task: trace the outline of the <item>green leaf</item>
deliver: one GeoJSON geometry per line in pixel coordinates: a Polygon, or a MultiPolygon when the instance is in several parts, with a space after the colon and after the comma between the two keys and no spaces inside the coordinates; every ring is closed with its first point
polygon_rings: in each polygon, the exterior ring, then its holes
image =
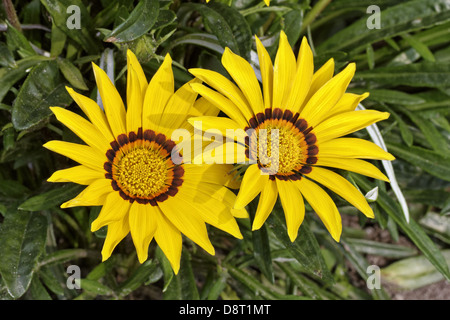
{"type": "Polygon", "coordinates": [[[422,42],[415,37],[407,33],[406,33],[402,35],[402,38],[407,41],[409,45],[415,49],[419,54],[424,59],[431,62],[436,62],[435,58],[429,48],[422,42]]]}
{"type": "Polygon", "coordinates": [[[51,16],[55,25],[85,50],[88,54],[97,54],[100,47],[98,41],[93,36],[95,33],[91,19],[91,16],[82,1],[83,0],[41,0],[41,2],[51,16]],[[73,18],[74,19],[79,19],[80,24],[80,28],[68,28],[68,20],[73,18]],[[78,8],[79,12],[67,10],[70,6],[74,6],[71,8],[78,8]]]}
{"type": "Polygon", "coordinates": [[[34,211],[39,211],[51,208],[55,206],[61,205],[62,203],[71,199],[81,192],[81,191],[85,186],[74,184],[66,184],[52,190],[45,192],[35,196],[28,199],[19,206],[19,210],[34,211]]]}
{"type": "Polygon", "coordinates": [[[112,289],[105,285],[97,281],[88,279],[84,278],[86,279],[80,279],[80,288],[85,291],[92,294],[99,295],[112,295],[115,293],[112,289]]]}
{"type": "Polygon", "coordinates": [[[17,67],[13,54],[3,42],[0,42],[0,65],[4,67],[12,68],[17,67]]]}
{"type": "Polygon", "coordinates": [[[363,239],[355,239],[347,238],[346,242],[352,245],[355,250],[361,253],[399,259],[415,255],[417,252],[414,248],[388,243],[384,243],[363,239]]]}
{"type": "Polygon", "coordinates": [[[300,227],[298,238],[293,242],[291,242],[288,236],[285,221],[284,219],[280,217],[282,214],[282,210],[278,202],[267,221],[269,229],[283,244],[293,257],[309,272],[322,279],[323,281],[331,283],[334,281],[332,276],[327,267],[324,259],[321,253],[319,245],[314,235],[310,230],[305,220],[300,227]]]}
{"type": "Polygon", "coordinates": [[[119,296],[123,297],[129,294],[138,288],[146,282],[153,275],[151,274],[160,273],[160,269],[157,263],[152,260],[148,260],[142,264],[132,273],[130,277],[119,286],[118,291],[119,296]]]}
{"type": "Polygon", "coordinates": [[[372,83],[383,86],[394,86],[403,85],[415,87],[443,87],[450,86],[450,63],[432,63],[425,61],[426,62],[389,67],[382,67],[367,71],[361,71],[356,73],[354,79],[356,81],[362,81],[372,83]]]}
{"type": "Polygon", "coordinates": [[[16,61],[17,67],[0,68],[0,101],[2,101],[5,96],[14,84],[24,77],[27,73],[28,69],[41,62],[50,59],[42,56],[32,56],[16,61]]]}
{"type": "Polygon", "coordinates": [[[28,129],[37,124],[51,115],[50,106],[68,106],[72,101],[70,96],[66,91],[65,86],[60,76],[58,65],[55,61],[44,61],[33,68],[21,88],[13,105],[12,112],[12,120],[14,127],[18,130],[23,130],[28,129]]]}
{"type": "Polygon", "coordinates": [[[124,42],[128,42],[136,39],[148,32],[156,22],[159,14],[159,0],[145,0],[139,2],[125,21],[118,26],[108,35],[104,41],[109,42],[115,42],[119,43],[124,42]]]}
{"type": "Polygon", "coordinates": [[[415,146],[405,146],[392,142],[386,142],[387,147],[389,151],[400,158],[412,164],[421,168],[428,173],[446,181],[450,181],[450,169],[449,165],[450,157],[446,157],[433,151],[423,148],[415,146]]]}
{"type": "Polygon", "coordinates": [[[449,5],[447,0],[416,0],[402,3],[398,5],[388,7],[380,12],[380,19],[381,27],[378,29],[369,29],[367,26],[367,20],[369,16],[365,15],[359,20],[330,37],[317,47],[318,52],[333,50],[350,50],[357,52],[364,50],[367,44],[382,40],[387,37],[391,37],[399,34],[433,26],[444,22],[450,19],[450,14],[449,5]]]}
{"type": "Polygon", "coordinates": [[[27,290],[30,284],[38,259],[43,252],[45,245],[47,233],[47,220],[45,216],[28,212],[23,212],[19,211],[15,213],[7,215],[3,222],[0,237],[0,273],[5,284],[11,296],[16,299],[21,297],[27,290]]]}
{"type": "Polygon", "coordinates": [[[79,69],[74,66],[69,60],[65,59],[57,59],[58,65],[62,74],[63,74],[65,78],[74,88],[82,90],[88,90],[88,88],[79,69]]]}
{"type": "Polygon", "coordinates": [[[252,41],[252,37],[251,30],[246,20],[239,12],[232,8],[223,4],[216,2],[212,2],[207,5],[202,4],[188,3],[183,5],[198,12],[202,15],[205,24],[217,38],[220,44],[223,48],[228,47],[235,53],[245,58],[249,58],[252,41]]]}
{"type": "MultiPolygon", "coordinates": [[[[436,268],[448,280],[450,280],[450,274],[447,263],[436,245],[428,236],[422,228],[413,220],[412,218],[408,224],[405,219],[399,206],[387,193],[382,190],[379,190],[379,196],[377,202],[380,206],[395,222],[407,235],[409,238],[436,268]]],[[[363,177],[355,174],[351,174],[353,178],[360,187],[365,191],[371,190],[372,185],[363,177]]]]}
{"type": "Polygon", "coordinates": [[[190,260],[190,253],[186,250],[182,250],[181,263],[179,273],[172,278],[169,285],[164,293],[164,300],[199,300],[199,293],[197,287],[195,276],[194,276],[190,260]]]}

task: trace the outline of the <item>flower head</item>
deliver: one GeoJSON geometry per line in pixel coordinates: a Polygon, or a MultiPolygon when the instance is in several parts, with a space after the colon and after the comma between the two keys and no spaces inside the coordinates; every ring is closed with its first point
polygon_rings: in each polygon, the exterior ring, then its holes
{"type": "Polygon", "coordinates": [[[172,153],[182,157],[177,141],[172,140],[172,133],[179,128],[193,129],[186,121],[187,116],[218,113],[217,109],[208,109],[204,99],[197,100],[197,93],[192,90],[189,82],[174,92],[174,79],[171,66],[172,60],[168,54],[149,83],[135,55],[127,51],[127,109],[118,92],[104,71],[93,63],[93,69],[105,112],[94,101],[67,88],[68,92],[86,115],[88,120],[73,112],[57,107],[51,108],[57,119],[79,136],[87,145],[58,141],[51,141],[45,144],[46,148],[72,159],[81,165],[55,172],[47,181],[54,182],[72,182],[88,186],[77,197],[63,204],[62,208],[78,206],[102,206],[101,212],[90,228],[93,232],[104,226],[108,227],[102,254],[103,261],[108,259],[116,245],[130,232],[140,263],[147,259],[149,243],[154,238],[170,262],[174,271],[178,272],[182,247],[182,233],[213,255],[214,249],[209,239],[205,223],[210,224],[239,238],[243,237],[233,216],[246,216],[246,210],[232,209],[236,195],[224,185],[236,187],[228,173],[231,167],[226,165],[205,165],[201,166],[173,160],[172,153]]]}
{"type": "Polygon", "coordinates": [[[230,118],[214,117],[196,117],[189,120],[193,124],[201,122],[203,128],[219,128],[225,136],[227,128],[242,128],[246,133],[244,141],[236,142],[244,146],[247,160],[254,162],[245,171],[234,208],[243,208],[260,194],[258,205],[252,228],[257,229],[261,227],[273,209],[278,197],[284,210],[288,233],[291,241],[295,240],[305,214],[304,198],[319,216],[334,239],[339,242],[342,228],[341,217],[334,202],[322,186],[326,187],[348,201],[368,217],[374,217],[373,212],[363,195],[347,180],[327,167],[348,170],[382,180],[389,181],[374,165],[360,159],[375,159],[394,160],[393,156],[371,142],[362,139],[344,136],[366,127],[378,121],[388,118],[389,114],[373,110],[355,111],[356,105],[369,94],[358,95],[345,92],[355,72],[355,64],[351,63],[342,71],[334,76],[334,62],[332,58],[314,73],[313,55],[306,38],[303,38],[297,59],[292,51],[285,33],[281,32],[279,46],[274,63],[257,36],[256,41],[261,76],[262,90],[253,69],[249,63],[226,48],[221,61],[235,83],[216,72],[202,69],[191,69],[190,72],[211,87],[198,83],[192,84],[192,88],[224,112],[230,118]]]}

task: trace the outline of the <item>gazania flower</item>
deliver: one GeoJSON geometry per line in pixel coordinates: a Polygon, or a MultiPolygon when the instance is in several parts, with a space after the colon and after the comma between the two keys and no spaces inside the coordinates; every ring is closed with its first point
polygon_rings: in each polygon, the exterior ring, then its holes
{"type": "Polygon", "coordinates": [[[149,83],[134,54],[128,50],[127,97],[127,110],[118,92],[104,71],[93,63],[93,69],[105,112],[92,100],[68,88],[68,92],[86,115],[89,120],[67,110],[57,107],[51,108],[57,119],[79,136],[87,145],[52,140],[44,145],[48,149],[63,155],[79,163],[81,165],[55,172],[47,181],[54,182],[72,182],[88,186],[77,197],[61,205],[62,209],[77,206],[102,206],[101,212],[90,228],[95,231],[104,226],[108,226],[102,253],[103,260],[108,259],[116,245],[130,232],[140,263],[147,259],[149,243],[154,238],[170,262],[175,273],[179,270],[183,234],[208,252],[214,255],[214,249],[209,239],[205,222],[227,232],[238,238],[242,237],[233,215],[241,217],[246,215],[246,211],[231,209],[236,195],[224,186],[233,184],[229,175],[230,165],[197,165],[173,162],[171,155],[179,146],[170,137],[175,129],[191,126],[186,122],[187,115],[218,114],[207,107],[202,98],[195,106],[197,95],[187,83],[174,92],[174,79],[171,65],[172,61],[169,54],[149,83]]]}
{"type": "MultiPolygon", "coordinates": [[[[395,158],[370,141],[352,137],[342,137],[389,117],[388,113],[371,110],[355,111],[356,105],[369,94],[356,95],[345,91],[355,72],[355,66],[352,62],[341,72],[334,76],[334,61],[330,60],[314,73],[313,55],[305,37],[302,42],[297,60],[285,34],[281,31],[279,47],[273,64],[267,51],[256,36],[256,43],[262,82],[262,92],[254,71],[249,63],[226,48],[221,62],[235,83],[214,71],[192,68],[190,72],[211,87],[197,83],[191,85],[193,89],[224,112],[230,118],[205,116],[190,119],[190,124],[201,123],[203,130],[216,127],[226,136],[226,129],[233,129],[247,132],[243,140],[236,142],[245,148],[246,159],[255,162],[246,169],[234,208],[243,208],[260,193],[258,206],[252,226],[253,230],[260,228],[271,212],[279,196],[284,211],[289,237],[294,242],[305,214],[304,198],[321,219],[333,238],[339,242],[342,228],[341,217],[333,200],[322,187],[326,187],[348,201],[368,217],[374,217],[373,212],[363,195],[349,181],[328,168],[337,168],[351,171],[371,177],[387,181],[387,177],[373,165],[361,159],[382,159],[391,160],[395,158]],[[278,148],[273,149],[272,132],[278,132],[278,148]],[[270,167],[260,154],[266,154],[274,160],[270,167]],[[266,135],[257,134],[265,129],[266,135]]],[[[239,140],[234,136],[228,138],[239,140]]]]}

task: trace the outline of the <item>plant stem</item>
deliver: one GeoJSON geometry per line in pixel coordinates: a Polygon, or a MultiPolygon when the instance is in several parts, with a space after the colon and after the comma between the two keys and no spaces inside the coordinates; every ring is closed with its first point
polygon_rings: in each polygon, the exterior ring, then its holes
{"type": "Polygon", "coordinates": [[[5,9],[5,10],[7,17],[8,20],[17,30],[22,31],[22,29],[18,18],[14,7],[11,1],[12,0],[2,0],[3,6],[5,9]]]}
{"type": "Polygon", "coordinates": [[[326,7],[331,1],[332,0],[319,0],[314,6],[308,13],[305,17],[301,28],[301,34],[303,34],[307,28],[317,17],[326,7]]]}

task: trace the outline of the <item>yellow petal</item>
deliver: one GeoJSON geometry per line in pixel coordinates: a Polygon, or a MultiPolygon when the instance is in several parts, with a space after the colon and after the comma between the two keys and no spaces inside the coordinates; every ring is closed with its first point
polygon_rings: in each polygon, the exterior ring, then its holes
{"type": "Polygon", "coordinates": [[[257,164],[251,164],[247,169],[242,180],[241,186],[234,207],[235,209],[239,209],[243,208],[255,198],[262,190],[269,179],[269,175],[262,173],[257,164]]]}
{"type": "MultiPolygon", "coordinates": [[[[136,73],[137,79],[136,84],[139,83],[139,85],[142,97],[143,98],[145,94],[148,84],[145,74],[137,58],[134,53],[130,50],[127,50],[127,67],[129,68],[131,67],[136,73]]],[[[129,73],[127,79],[130,76],[129,73]]],[[[127,93],[128,91],[128,85],[127,87],[127,93]]]]}
{"type": "Polygon", "coordinates": [[[169,261],[175,274],[179,272],[182,247],[182,237],[180,232],[162,213],[160,209],[156,211],[157,224],[157,228],[154,237],[158,245],[161,249],[169,261]]]}
{"type": "Polygon", "coordinates": [[[269,54],[264,46],[257,36],[255,35],[256,44],[261,75],[262,83],[263,87],[264,105],[265,108],[272,108],[273,79],[273,66],[272,61],[269,54]]]}
{"type": "Polygon", "coordinates": [[[259,199],[258,206],[256,211],[254,220],[252,224],[252,231],[257,230],[262,226],[272,211],[277,199],[278,195],[277,182],[269,180],[265,185],[261,192],[259,199]]]}
{"type": "Polygon", "coordinates": [[[200,114],[197,116],[216,116],[220,113],[220,109],[219,109],[214,105],[206,99],[202,97],[200,97],[195,101],[193,108],[200,114]]]}
{"type": "Polygon", "coordinates": [[[176,198],[170,198],[162,202],[159,202],[158,205],[166,218],[182,233],[201,247],[210,254],[214,255],[215,251],[209,239],[205,223],[199,219],[191,212],[179,205],[176,198]]]}
{"type": "Polygon", "coordinates": [[[296,68],[296,61],[295,56],[289,43],[286,34],[281,30],[278,50],[275,58],[273,80],[274,81],[273,88],[273,102],[272,107],[285,109],[290,94],[296,68]]]}
{"type": "Polygon", "coordinates": [[[372,110],[357,110],[359,111],[344,112],[327,119],[316,126],[313,131],[317,139],[320,143],[355,132],[368,126],[376,122],[387,119],[389,117],[389,113],[372,110]]]}
{"type": "Polygon", "coordinates": [[[192,89],[202,96],[232,119],[238,123],[241,128],[245,128],[248,124],[247,120],[244,116],[241,111],[232,101],[216,91],[209,88],[202,84],[195,83],[191,85],[192,89]]]}
{"type": "Polygon", "coordinates": [[[96,81],[102,101],[105,112],[107,118],[112,131],[115,137],[119,136],[121,134],[126,133],[126,124],[125,126],[126,113],[124,104],[120,95],[106,73],[100,68],[96,64],[92,63],[93,68],[96,81]]]}
{"type": "Polygon", "coordinates": [[[198,93],[194,91],[191,87],[192,84],[201,82],[197,79],[193,79],[182,86],[171,96],[167,103],[160,121],[159,127],[164,129],[164,131],[168,133],[174,130],[179,128],[186,120],[186,118],[195,101],[197,97],[198,93]]]}
{"type": "Polygon", "coordinates": [[[389,180],[377,167],[370,163],[366,161],[357,159],[345,158],[323,157],[322,156],[318,158],[316,165],[329,167],[341,169],[361,174],[370,177],[388,182],[389,180]]]}
{"type": "Polygon", "coordinates": [[[305,178],[303,178],[294,182],[304,197],[322,221],[329,232],[335,241],[339,242],[342,229],[342,224],[340,215],[333,201],[327,193],[315,183],[305,178]]]}
{"type": "Polygon", "coordinates": [[[78,105],[90,120],[92,124],[96,126],[99,131],[104,135],[107,141],[111,142],[115,139],[112,133],[104,112],[101,109],[96,102],[89,98],[75,92],[72,88],[66,87],[66,89],[71,96],[78,105]]]}
{"type": "Polygon", "coordinates": [[[302,110],[301,115],[303,118],[308,119],[308,124],[314,127],[319,123],[326,118],[329,113],[343,95],[353,77],[356,68],[354,63],[350,63],[345,69],[326,83],[313,95],[302,110]]]}
{"type": "Polygon", "coordinates": [[[71,167],[71,168],[59,170],[53,173],[52,176],[47,179],[48,182],[71,182],[83,185],[88,185],[95,181],[95,180],[104,178],[105,171],[95,170],[82,165],[71,167]]]}
{"type": "Polygon", "coordinates": [[[254,71],[250,64],[243,58],[235,54],[227,47],[222,57],[222,63],[225,68],[239,87],[250,105],[254,113],[264,112],[264,105],[260,87],[254,71]]]}
{"type": "Polygon", "coordinates": [[[309,91],[303,103],[304,106],[314,94],[327,82],[333,77],[334,71],[335,66],[333,57],[331,58],[318,70],[314,73],[309,90],[309,91]]]}
{"type": "Polygon", "coordinates": [[[61,208],[66,208],[80,206],[99,206],[104,204],[106,198],[109,193],[114,192],[111,186],[111,180],[107,179],[98,179],[85,188],[82,192],[73,199],[66,202],[61,205],[61,208]]]}
{"type": "Polygon", "coordinates": [[[106,238],[101,252],[102,256],[102,261],[106,261],[111,255],[115,247],[119,244],[121,240],[127,236],[130,230],[129,226],[128,217],[128,212],[123,218],[117,221],[112,222],[108,225],[106,238]]]}
{"type": "Polygon", "coordinates": [[[365,215],[370,218],[374,218],[374,214],[372,210],[362,193],[352,184],[340,175],[329,170],[318,167],[313,167],[312,171],[308,173],[308,177],[316,181],[326,187],[340,196],[346,200],[358,209],[365,215]]]}
{"type": "Polygon", "coordinates": [[[390,154],[374,143],[363,139],[355,138],[337,138],[319,144],[319,151],[320,157],[329,157],[352,158],[374,159],[383,160],[395,160],[395,157],[390,154]]]}
{"type": "Polygon", "coordinates": [[[341,113],[345,112],[354,111],[360,102],[365,99],[369,96],[369,93],[365,93],[361,95],[359,95],[351,93],[345,93],[332,109],[327,117],[327,118],[335,115],[341,113]]]}
{"type": "Polygon", "coordinates": [[[232,141],[237,141],[245,145],[245,137],[247,137],[246,133],[240,125],[235,121],[229,118],[222,117],[208,116],[203,116],[201,117],[192,117],[188,119],[188,122],[195,128],[204,132],[208,130],[216,129],[220,131],[223,137],[225,137],[232,141]]]}
{"type": "Polygon", "coordinates": [[[299,111],[307,94],[308,94],[312,79],[314,71],[313,53],[305,36],[303,38],[297,60],[297,70],[294,77],[291,91],[288,99],[286,105],[286,109],[291,110],[294,114],[299,111]]]}
{"type": "Polygon", "coordinates": [[[157,219],[155,211],[158,210],[157,208],[147,204],[140,204],[136,201],[130,206],[129,216],[130,234],[131,232],[132,239],[137,252],[139,262],[142,263],[146,261],[148,257],[148,248],[157,228],[157,219]]]}
{"type": "Polygon", "coordinates": [[[85,142],[92,147],[98,149],[101,153],[105,153],[110,147],[109,141],[104,137],[94,125],[82,117],[74,113],[62,108],[58,107],[50,107],[51,111],[55,114],[56,118],[78,136],[85,142]]]}
{"type": "Polygon", "coordinates": [[[283,181],[276,179],[277,188],[279,193],[280,199],[283,209],[285,216],[288,234],[292,243],[297,238],[298,230],[300,226],[304,219],[305,213],[305,208],[303,198],[299,190],[292,181],[283,181]]]}
{"type": "Polygon", "coordinates": [[[103,163],[107,160],[106,156],[101,153],[96,149],[89,146],[73,143],[62,141],[53,140],[46,143],[42,146],[54,152],[58,153],[67,157],[77,162],[95,170],[103,170],[103,163]]]}
{"type": "Polygon", "coordinates": [[[209,70],[197,68],[189,69],[192,74],[222,94],[235,104],[242,113],[247,120],[253,117],[253,113],[248,101],[242,92],[238,87],[225,77],[217,72],[209,70]]]}
{"type": "Polygon", "coordinates": [[[142,126],[142,117],[143,97],[143,93],[141,89],[138,76],[132,65],[128,65],[127,88],[127,104],[126,121],[127,133],[132,131],[137,132],[142,126]]]}
{"type": "Polygon", "coordinates": [[[91,227],[91,231],[94,232],[98,230],[102,227],[112,222],[120,220],[125,216],[128,212],[130,208],[130,203],[128,200],[124,200],[117,191],[115,191],[108,194],[106,198],[102,208],[97,218],[92,222],[91,227]]]}
{"type": "Polygon", "coordinates": [[[264,0],[265,3],[268,7],[270,4],[270,0],[264,0]]]}
{"type": "Polygon", "coordinates": [[[162,115],[167,102],[174,92],[174,78],[172,68],[172,60],[169,54],[167,54],[163,62],[150,81],[145,94],[142,114],[143,116],[142,122],[144,130],[149,129],[154,129],[158,127],[162,115]]]}
{"type": "Polygon", "coordinates": [[[235,189],[239,188],[240,182],[234,176],[233,165],[229,164],[219,165],[209,164],[211,165],[204,165],[186,164],[182,167],[184,167],[186,180],[199,181],[222,185],[226,186],[230,188],[235,189]]]}

